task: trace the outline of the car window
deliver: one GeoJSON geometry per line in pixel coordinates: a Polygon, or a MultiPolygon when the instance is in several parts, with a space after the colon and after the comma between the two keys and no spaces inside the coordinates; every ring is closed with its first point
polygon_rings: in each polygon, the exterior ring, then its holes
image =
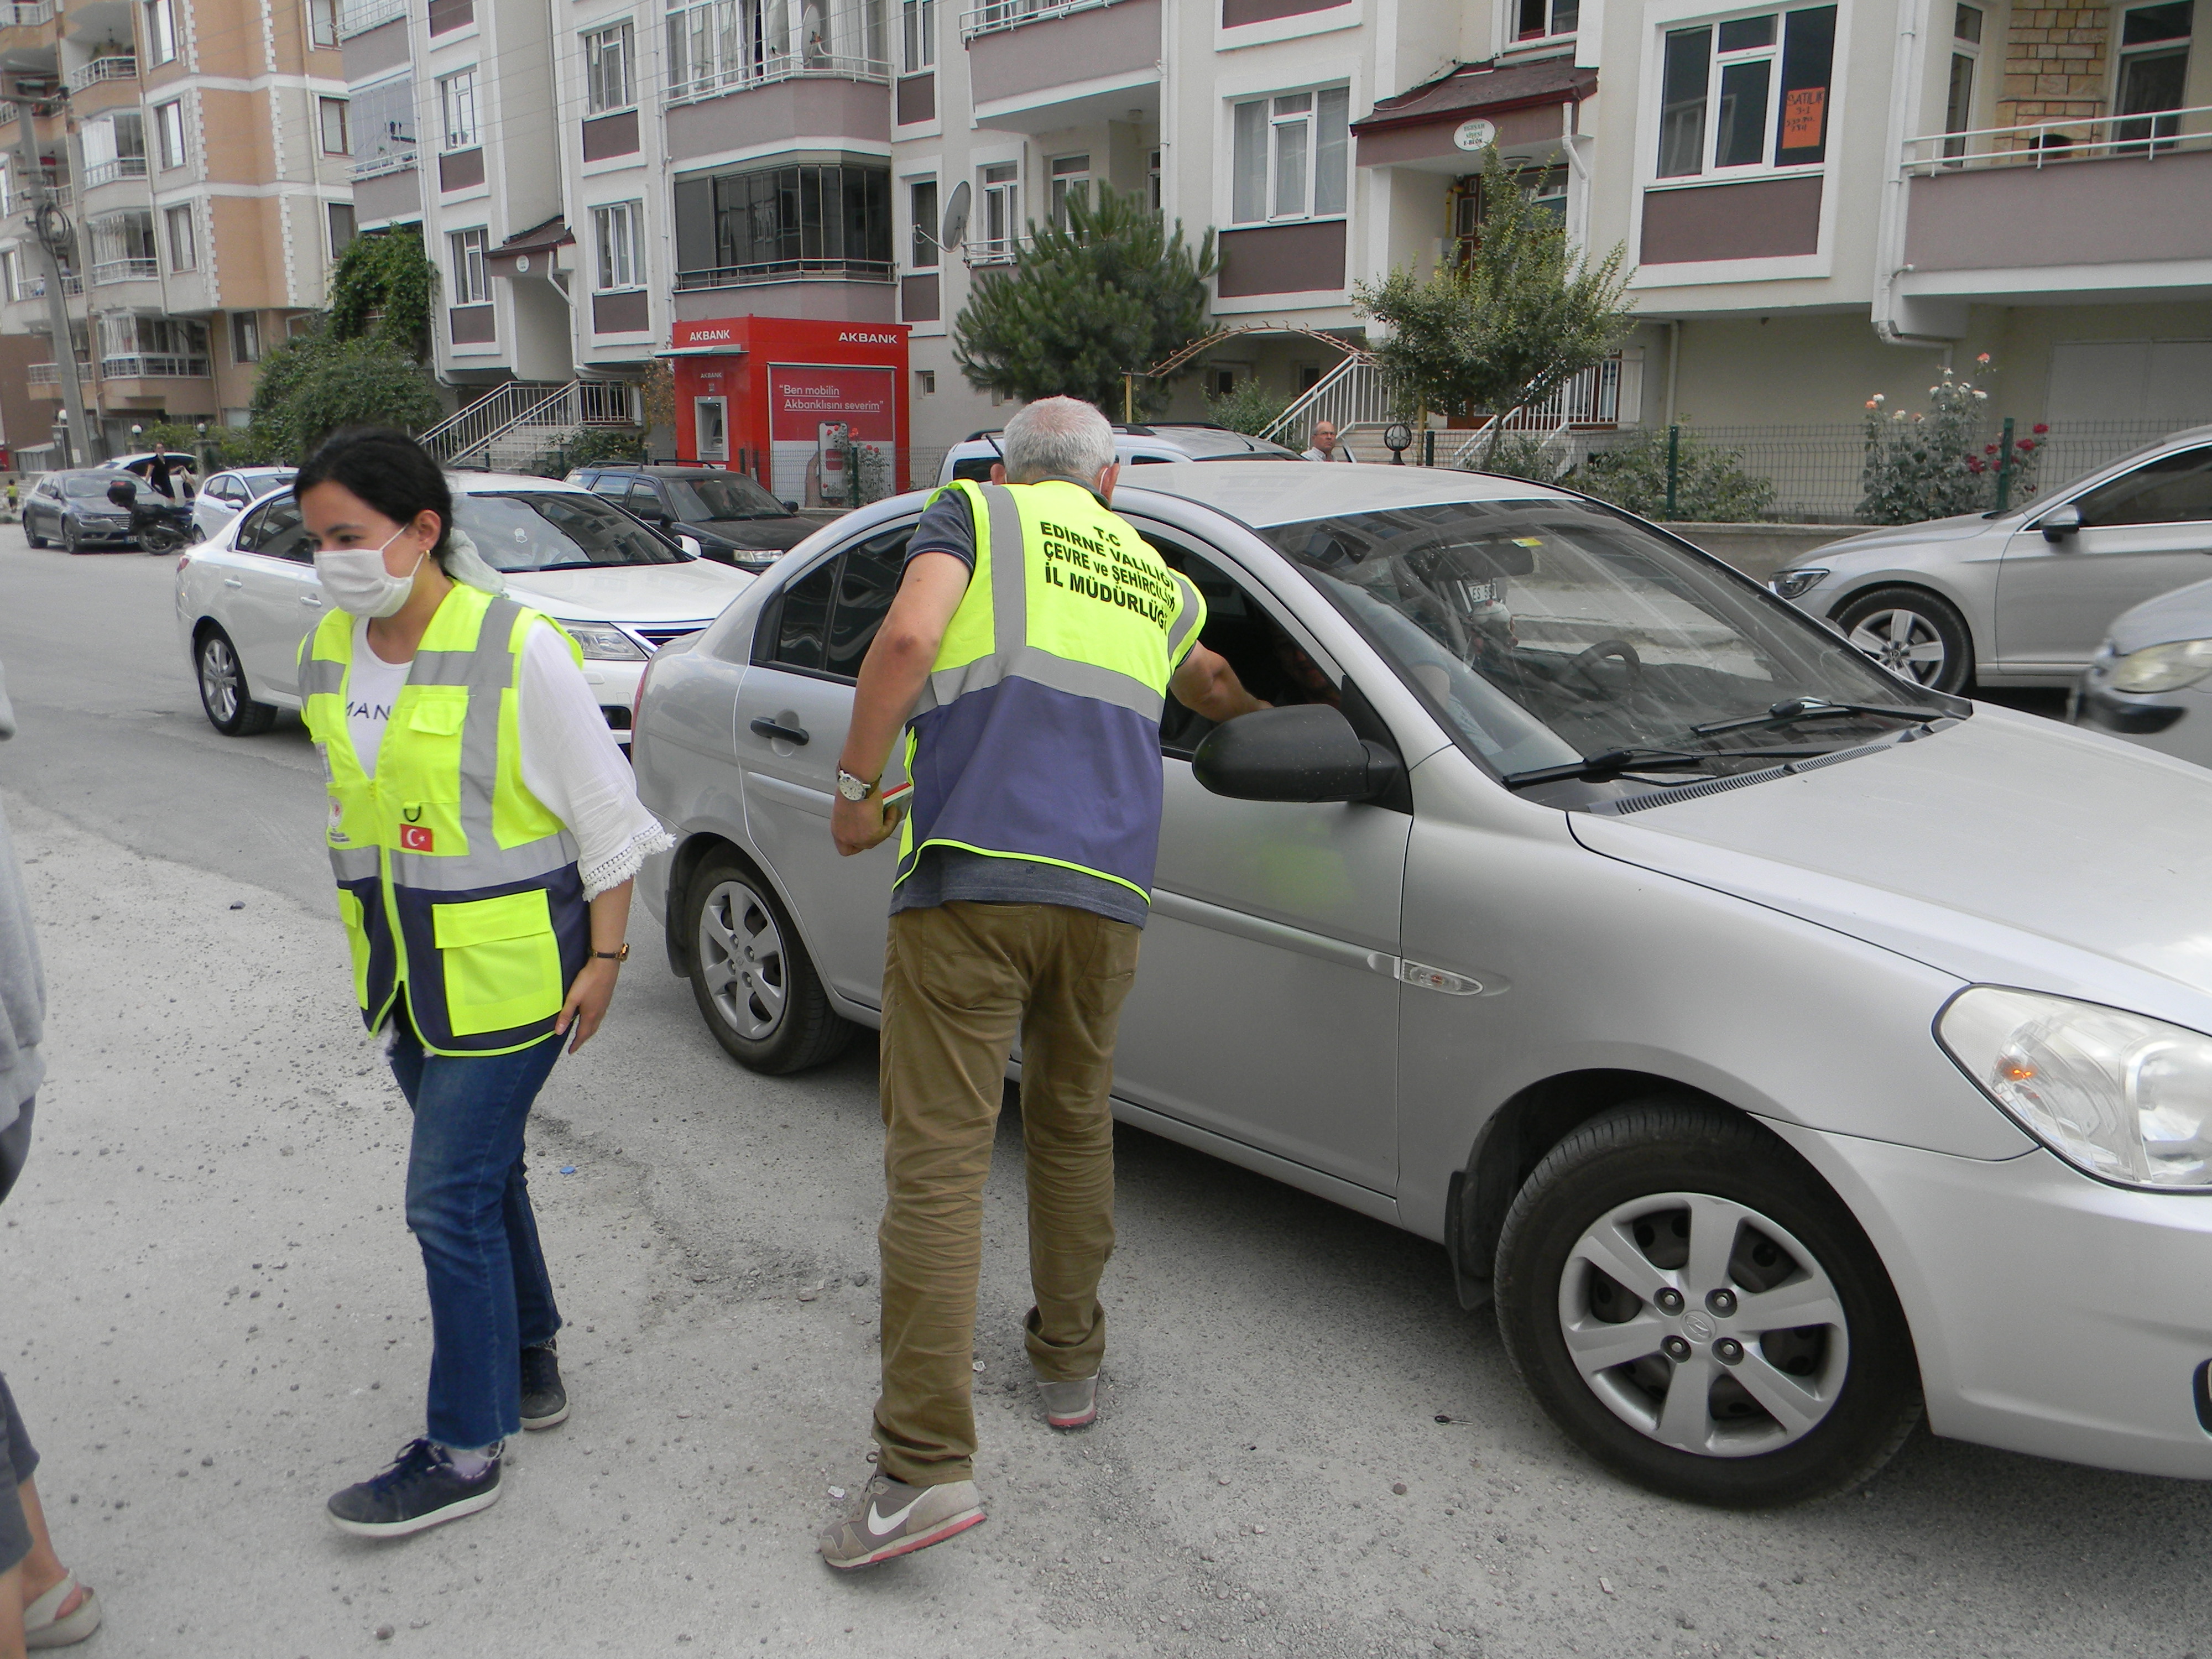
{"type": "Polygon", "coordinates": [[[661,511],[660,497],[653,480],[639,476],[631,481],[626,504],[631,511],[649,514],[656,514],[661,511]]]}
{"type": "Polygon", "coordinates": [[[906,550],[915,525],[910,520],[846,550],[790,585],[764,610],[756,635],[754,661],[763,665],[849,681],[854,680],[902,577],[906,550]]]}
{"type": "Polygon", "coordinates": [[[628,495],[631,481],[629,475],[617,473],[600,473],[590,483],[590,488],[602,498],[621,504],[628,495]]]}
{"type": "Polygon", "coordinates": [[[823,670],[828,624],[836,585],[842,567],[842,557],[833,558],[784,589],[776,604],[763,614],[757,660],[778,667],[813,673],[823,670]]]}
{"type": "MultiPolygon", "coordinates": [[[[1146,539],[1171,568],[1188,578],[1206,605],[1206,618],[1200,641],[1227,660],[1242,683],[1255,696],[1278,706],[1307,702],[1340,703],[1340,683],[1307,653],[1258,599],[1215,561],[1148,526],[1144,531],[1146,539]]],[[[1213,724],[1170,696],[1162,716],[1163,753],[1188,759],[1213,724]]]]}
{"type": "Polygon", "coordinates": [[[2212,447],[2178,452],[2157,457],[2139,468],[2099,486],[2075,500],[2085,527],[2094,527],[2212,521],[2212,447]]]}
{"type": "Polygon", "coordinates": [[[703,521],[784,516],[782,504],[753,481],[740,475],[708,473],[699,476],[663,480],[677,517],[684,520],[703,521]]]}
{"type": "Polygon", "coordinates": [[[671,564],[688,562],[689,556],[595,495],[575,490],[520,490],[464,494],[455,496],[455,523],[472,539],[483,557],[497,570],[508,571],[671,564]]]}
{"type": "Polygon", "coordinates": [[[952,471],[952,479],[986,483],[990,482],[991,470],[996,460],[996,456],[988,455],[969,458],[955,461],[952,471]]]}
{"type": "Polygon", "coordinates": [[[270,501],[264,507],[253,531],[252,550],[262,556],[288,559],[301,562],[312,562],[315,544],[314,538],[301,522],[301,508],[295,499],[286,497],[270,501]]]}
{"type": "Polygon", "coordinates": [[[100,475],[80,474],[69,476],[63,486],[68,496],[79,499],[104,498],[110,484],[115,481],[118,475],[111,472],[100,475]]]}

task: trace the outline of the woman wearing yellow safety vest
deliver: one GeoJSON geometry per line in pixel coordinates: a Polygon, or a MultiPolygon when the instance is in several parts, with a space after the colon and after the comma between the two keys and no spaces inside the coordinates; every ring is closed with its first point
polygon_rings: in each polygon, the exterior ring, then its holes
{"type": "Polygon", "coordinates": [[[634,780],[581,674],[578,648],[550,619],[502,595],[502,582],[453,524],[452,493],[437,463],[404,434],[374,428],[337,433],[311,458],[294,483],[324,592],[337,604],[301,647],[301,693],[330,791],[327,842],[351,954],[356,996],[368,1029],[390,1032],[390,1064],[414,1115],[404,1212],[426,1262],[434,1335],[426,1429],[385,1473],[333,1495],[328,1507],[338,1528],[363,1536],[400,1536],[483,1510],[498,1498],[502,1442],[517,1430],[549,1428],[568,1415],[554,1345],[560,1323],[524,1176],[524,1122],[567,1037],[573,1054],[599,1028],[615,988],[636,868],[671,839],[637,800],[634,780]]]}

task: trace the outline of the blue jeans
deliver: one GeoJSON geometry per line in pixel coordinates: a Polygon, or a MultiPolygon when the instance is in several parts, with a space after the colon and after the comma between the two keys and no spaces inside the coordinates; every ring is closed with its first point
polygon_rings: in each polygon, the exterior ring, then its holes
{"type": "Polygon", "coordinates": [[[404,1002],[396,1012],[392,1068],[414,1115],[404,1213],[423,1255],[432,1313],[434,1348],[428,1395],[427,1429],[429,1438],[451,1448],[479,1449],[520,1431],[520,1350],[552,1340],[561,1325],[526,1186],[523,1154],[525,1120],[563,1047],[558,1037],[503,1056],[455,1057],[426,1053],[406,1017],[404,1002]]]}

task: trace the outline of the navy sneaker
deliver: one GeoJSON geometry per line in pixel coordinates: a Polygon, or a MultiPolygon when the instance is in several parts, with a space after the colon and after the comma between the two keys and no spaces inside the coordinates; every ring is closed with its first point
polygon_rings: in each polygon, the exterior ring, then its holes
{"type": "Polygon", "coordinates": [[[498,1501],[501,1465],[496,1451],[489,1466],[474,1480],[464,1479],[453,1468],[445,1448],[424,1437],[410,1442],[389,1469],[371,1480],[344,1488],[327,1500],[333,1523],[341,1530],[356,1535],[380,1538],[402,1537],[481,1511],[498,1501]]]}
{"type": "Polygon", "coordinates": [[[569,1413],[569,1402],[559,1372],[556,1340],[522,1349],[520,1359],[520,1425],[526,1431],[548,1429],[565,1420],[569,1413]]]}

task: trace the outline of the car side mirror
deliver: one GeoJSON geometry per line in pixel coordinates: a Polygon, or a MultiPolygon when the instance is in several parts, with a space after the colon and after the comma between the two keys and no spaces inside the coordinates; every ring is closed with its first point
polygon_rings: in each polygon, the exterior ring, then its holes
{"type": "Polygon", "coordinates": [[[799,504],[797,501],[790,500],[785,500],[781,504],[787,514],[795,514],[800,510],[799,504]]]}
{"type": "Polygon", "coordinates": [[[1192,762],[1194,777],[1209,792],[1231,799],[1306,803],[1367,801],[1384,794],[1398,783],[1403,769],[1398,757],[1381,744],[1361,739],[1340,709],[1323,703],[1259,710],[1217,726],[1200,744],[1192,762]]]}
{"type": "Polygon", "coordinates": [[[680,534],[676,538],[678,544],[684,552],[694,559],[703,557],[703,546],[697,539],[689,535],[680,534]]]}
{"type": "Polygon", "coordinates": [[[2082,527],[2082,516],[2077,505],[2068,503],[2053,508],[2040,518],[2039,527],[2046,540],[2055,544],[2075,535],[2082,527]]]}
{"type": "Polygon", "coordinates": [[[134,505],[137,491],[136,483],[127,479],[118,479],[109,483],[106,493],[111,502],[119,507],[129,507],[134,505]]]}

